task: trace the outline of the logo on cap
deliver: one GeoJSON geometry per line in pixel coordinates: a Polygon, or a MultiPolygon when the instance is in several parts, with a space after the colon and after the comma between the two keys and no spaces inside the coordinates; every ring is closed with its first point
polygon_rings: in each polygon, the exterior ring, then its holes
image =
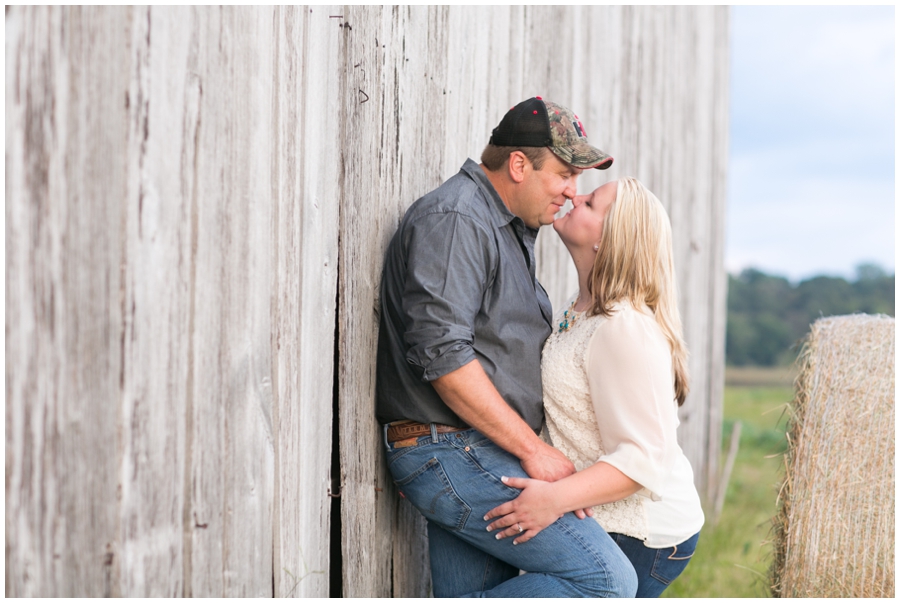
{"type": "Polygon", "coordinates": [[[584,128],[581,122],[577,121],[573,123],[574,127],[579,136],[579,137],[586,138],[586,134],[584,130],[584,128]]]}

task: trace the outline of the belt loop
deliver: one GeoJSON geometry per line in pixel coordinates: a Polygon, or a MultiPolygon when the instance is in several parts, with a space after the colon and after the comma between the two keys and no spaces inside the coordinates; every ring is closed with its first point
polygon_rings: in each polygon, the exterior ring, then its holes
{"type": "Polygon", "coordinates": [[[439,441],[437,429],[435,423],[430,423],[429,425],[431,433],[432,441],[433,443],[437,444],[439,441]]]}
{"type": "Polygon", "coordinates": [[[382,426],[383,428],[383,441],[385,446],[389,451],[390,449],[390,443],[389,445],[387,433],[390,426],[390,423],[386,423],[382,426]]]}

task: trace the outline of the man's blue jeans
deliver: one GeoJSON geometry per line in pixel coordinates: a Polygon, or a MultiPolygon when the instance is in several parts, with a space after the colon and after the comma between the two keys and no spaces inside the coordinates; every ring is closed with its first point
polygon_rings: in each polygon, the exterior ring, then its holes
{"type": "Polygon", "coordinates": [[[513,545],[513,538],[498,540],[486,530],[488,523],[482,519],[489,510],[517,496],[520,491],[502,484],[501,476],[527,477],[518,460],[473,429],[438,435],[432,428],[432,434],[418,438],[416,445],[400,447],[385,442],[389,467],[398,489],[427,519],[434,596],[442,597],[634,597],[637,587],[637,577],[629,560],[596,521],[590,518],[581,521],[570,512],[526,543],[513,545]],[[519,576],[519,568],[527,573],[519,576]]]}

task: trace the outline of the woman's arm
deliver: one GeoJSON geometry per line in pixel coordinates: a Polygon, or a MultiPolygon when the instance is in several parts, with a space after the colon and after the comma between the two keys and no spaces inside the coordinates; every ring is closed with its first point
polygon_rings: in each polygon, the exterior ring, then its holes
{"type": "Polygon", "coordinates": [[[590,395],[605,454],[596,460],[612,465],[643,486],[639,493],[653,500],[658,500],[679,453],[676,434],[678,424],[671,350],[654,317],[622,304],[616,313],[597,328],[589,344],[585,359],[590,395]]]}

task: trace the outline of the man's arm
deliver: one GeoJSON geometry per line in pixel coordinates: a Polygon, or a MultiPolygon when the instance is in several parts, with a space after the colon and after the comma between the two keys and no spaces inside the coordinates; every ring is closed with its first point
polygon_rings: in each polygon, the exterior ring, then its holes
{"type": "Polygon", "coordinates": [[[454,212],[427,214],[408,225],[409,248],[402,310],[406,317],[406,359],[411,368],[420,370],[417,376],[431,383],[446,405],[464,421],[520,460],[528,476],[548,481],[554,481],[574,473],[574,466],[562,453],[543,442],[501,396],[477,359],[473,348],[475,315],[479,312],[484,294],[484,284],[490,281],[492,269],[499,261],[498,252],[490,231],[471,217],[454,212]]]}
{"type": "Polygon", "coordinates": [[[476,359],[451,372],[431,381],[432,385],[445,403],[464,421],[487,437],[500,447],[519,458],[524,469],[530,477],[547,481],[556,481],[574,473],[574,465],[561,452],[542,441],[514,410],[505,402],[485,372],[480,362],[476,359]]]}

